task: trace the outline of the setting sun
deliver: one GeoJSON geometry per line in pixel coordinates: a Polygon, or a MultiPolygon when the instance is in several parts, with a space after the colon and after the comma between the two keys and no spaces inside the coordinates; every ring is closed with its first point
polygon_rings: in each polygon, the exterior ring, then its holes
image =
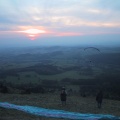
{"type": "Polygon", "coordinates": [[[44,30],[34,29],[27,29],[29,30],[25,30],[24,33],[33,34],[45,33],[45,31],[44,30]]]}
{"type": "Polygon", "coordinates": [[[34,29],[29,29],[21,32],[26,33],[31,40],[35,40],[37,37],[38,36],[43,33],[45,33],[45,31],[44,30],[34,29]]]}

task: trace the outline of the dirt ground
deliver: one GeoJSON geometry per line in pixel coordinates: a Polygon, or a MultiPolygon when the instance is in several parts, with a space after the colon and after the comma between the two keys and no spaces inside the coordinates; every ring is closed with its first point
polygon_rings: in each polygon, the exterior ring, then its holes
{"type": "MultiPolygon", "coordinates": [[[[82,113],[86,113],[103,114],[109,114],[117,116],[120,116],[120,101],[111,100],[103,99],[103,101],[102,108],[100,109],[97,108],[97,103],[96,105],[95,97],[82,97],[78,95],[69,95],[67,98],[67,105],[62,107],[59,94],[54,94],[50,93],[48,94],[30,94],[26,95],[16,94],[0,94],[0,102],[7,102],[19,105],[27,105],[40,107],[52,109],[56,109],[69,111],[82,113]]],[[[53,118],[49,118],[38,116],[33,115],[19,111],[11,109],[8,109],[0,108],[0,120],[57,120],[55,119],[60,120],[62,119],[53,118]]]]}

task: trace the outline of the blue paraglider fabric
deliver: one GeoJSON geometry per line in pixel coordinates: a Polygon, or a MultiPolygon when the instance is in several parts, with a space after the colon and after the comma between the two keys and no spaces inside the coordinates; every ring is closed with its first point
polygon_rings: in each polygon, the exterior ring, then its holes
{"type": "Polygon", "coordinates": [[[110,120],[120,120],[120,117],[118,117],[111,115],[95,114],[83,114],[75,112],[70,112],[62,110],[47,109],[39,107],[29,106],[26,105],[24,106],[11,104],[6,102],[0,102],[0,107],[10,109],[14,109],[22,111],[35,115],[47,117],[60,118],[64,119],[77,120],[103,120],[101,119],[110,120]]]}

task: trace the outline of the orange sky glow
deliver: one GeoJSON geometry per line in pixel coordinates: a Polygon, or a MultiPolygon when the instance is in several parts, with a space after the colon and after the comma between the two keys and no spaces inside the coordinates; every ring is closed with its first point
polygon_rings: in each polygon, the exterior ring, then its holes
{"type": "Polygon", "coordinates": [[[30,39],[30,40],[34,40],[39,36],[41,35],[39,34],[43,34],[47,32],[45,30],[33,29],[26,29],[28,30],[20,31],[26,34],[30,39]]]}

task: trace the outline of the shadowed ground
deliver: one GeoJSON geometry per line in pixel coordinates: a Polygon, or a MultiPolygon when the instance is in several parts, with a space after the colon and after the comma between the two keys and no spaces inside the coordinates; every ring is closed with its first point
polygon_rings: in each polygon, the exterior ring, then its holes
{"type": "MultiPolygon", "coordinates": [[[[52,109],[57,109],[69,111],[74,112],[87,113],[104,114],[109,114],[117,116],[120,116],[120,101],[108,100],[105,99],[103,102],[103,106],[102,109],[98,109],[96,106],[96,102],[94,97],[88,97],[84,98],[76,95],[76,96],[74,95],[68,96],[68,100],[67,103],[69,103],[65,106],[61,106],[60,100],[59,98],[59,94],[32,94],[28,95],[10,94],[0,94],[1,98],[0,97],[0,102],[6,102],[6,101],[14,104],[23,105],[28,105],[40,107],[52,109]]],[[[57,118],[50,118],[40,117],[32,115],[15,110],[11,110],[0,108],[0,113],[1,119],[6,120],[11,120],[9,119],[16,120],[36,120],[54,120],[57,118]]]]}

